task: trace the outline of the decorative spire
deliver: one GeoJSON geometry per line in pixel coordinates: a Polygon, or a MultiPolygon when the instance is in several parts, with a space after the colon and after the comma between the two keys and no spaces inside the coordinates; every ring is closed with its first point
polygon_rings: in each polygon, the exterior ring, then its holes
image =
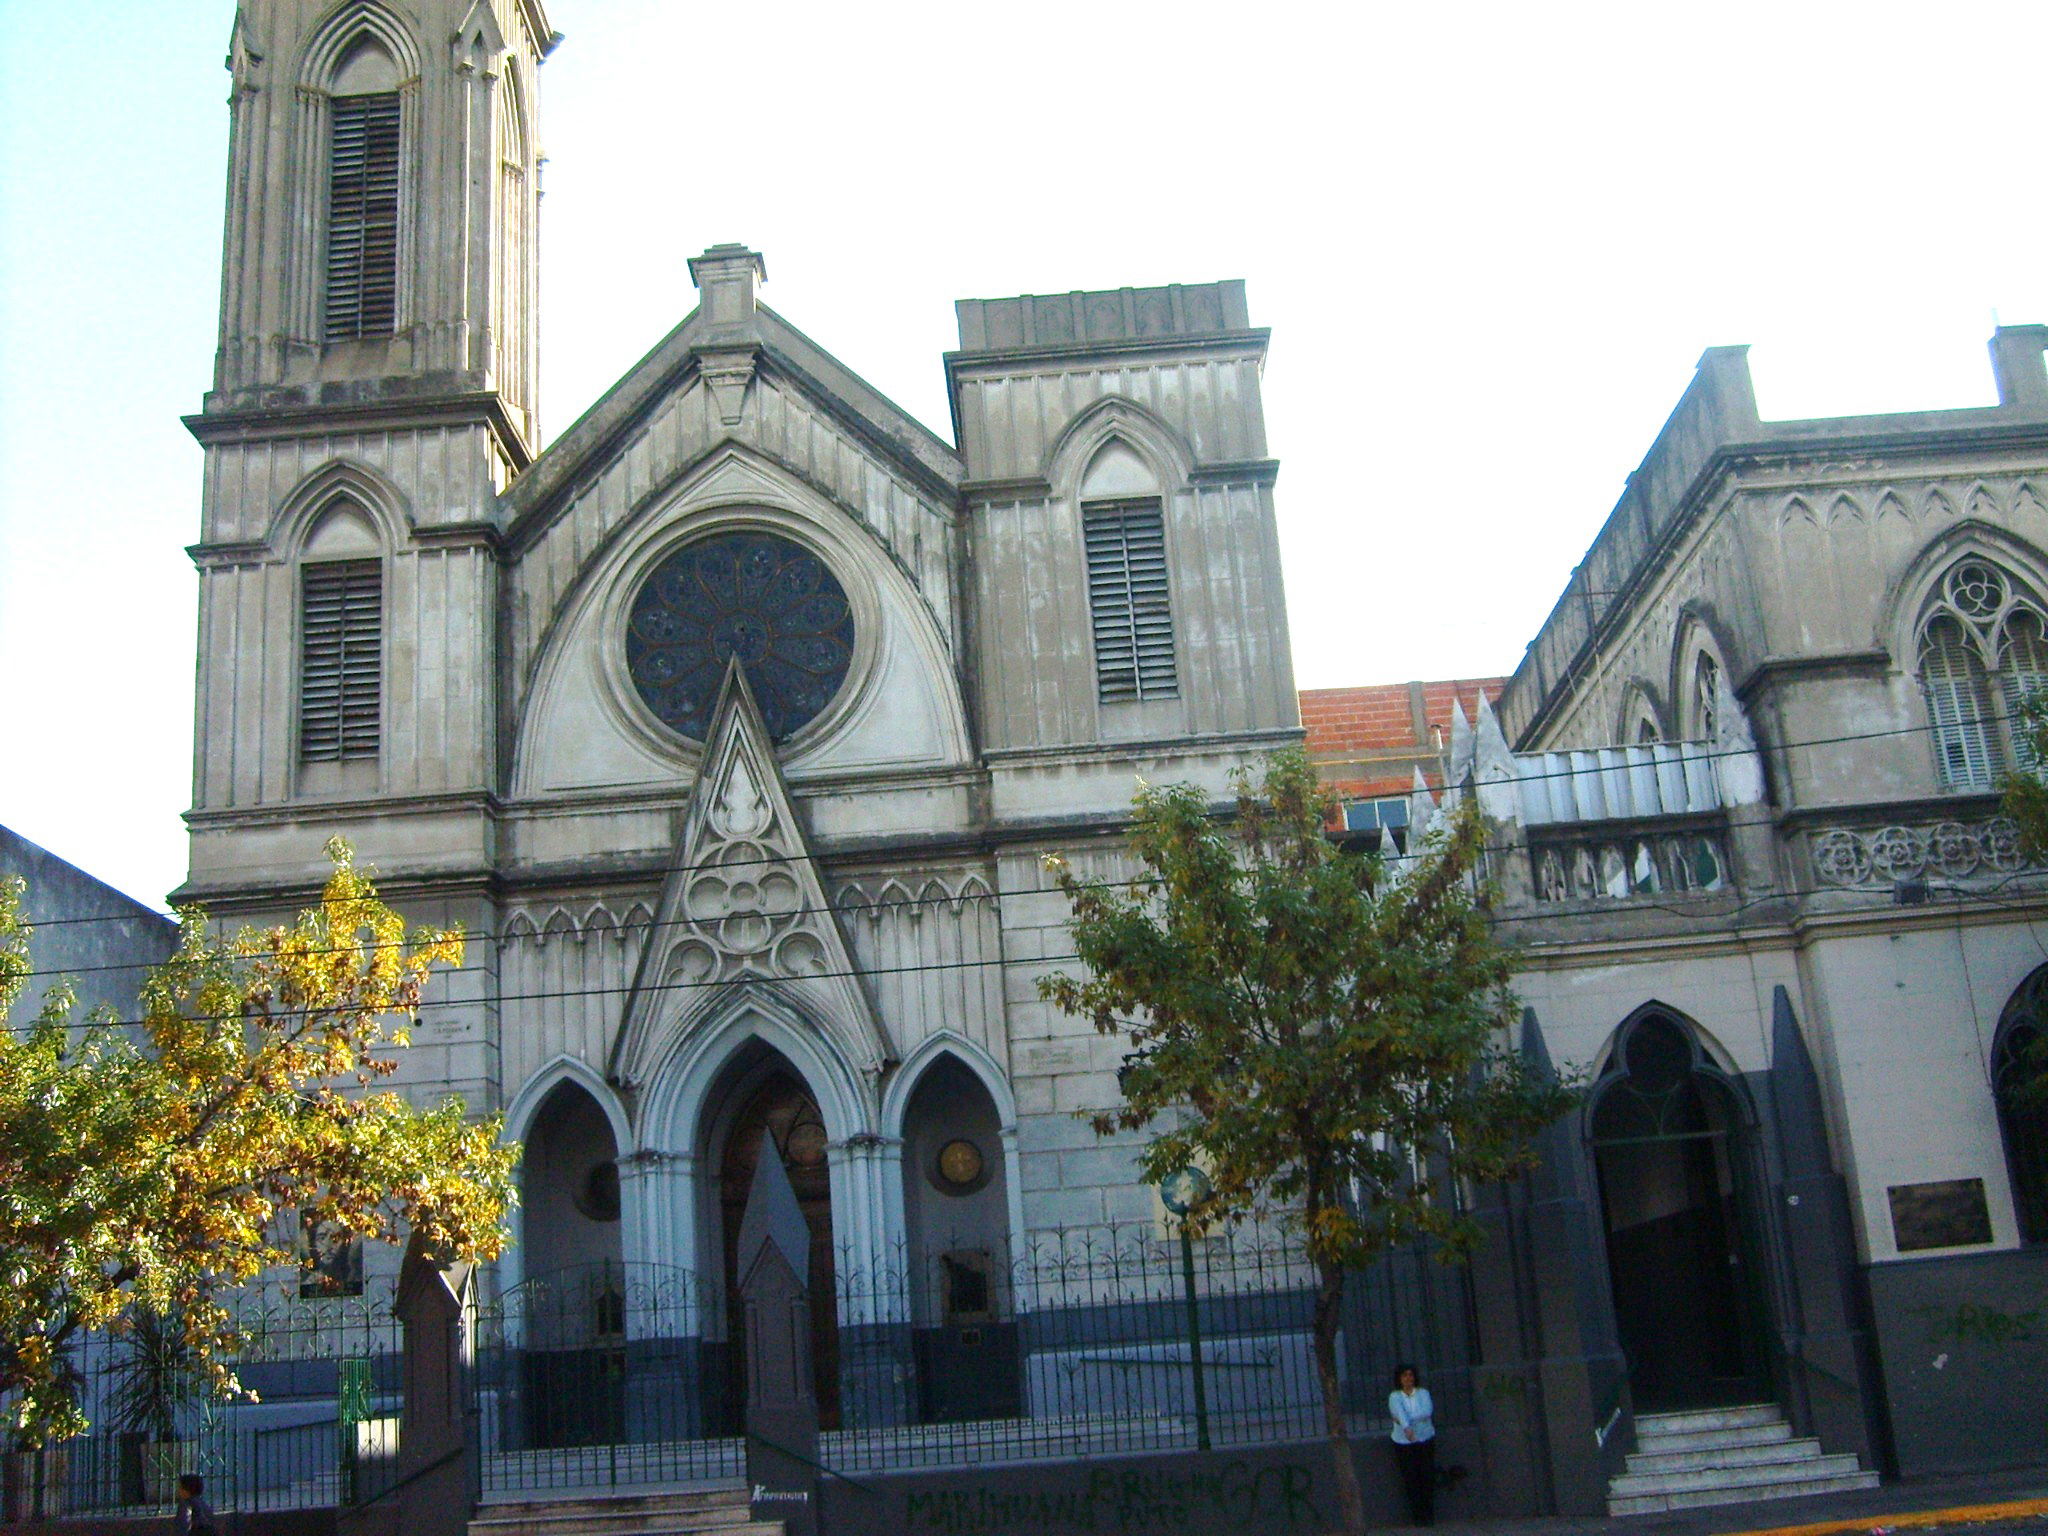
{"type": "Polygon", "coordinates": [[[1482,813],[1490,820],[1498,822],[1519,822],[1521,818],[1518,768],[1488,697],[1482,692],[1479,697],[1475,747],[1474,777],[1482,813]]]}

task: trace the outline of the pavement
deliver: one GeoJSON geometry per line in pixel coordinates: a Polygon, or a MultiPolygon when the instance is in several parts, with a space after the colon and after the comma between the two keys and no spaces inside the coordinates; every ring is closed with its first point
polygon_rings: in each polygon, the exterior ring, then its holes
{"type": "MultiPolygon", "coordinates": [[[[1613,1517],[1553,1517],[1443,1522],[1435,1529],[1447,1536],[1670,1536],[1883,1536],[1887,1533],[1950,1529],[1972,1536],[2048,1536],[2048,1467],[2021,1471],[1892,1483],[1866,1491],[1723,1505],[1694,1510],[1613,1517]]],[[[1398,1528],[1378,1527],[1378,1536],[1390,1536],[1398,1528]]]]}

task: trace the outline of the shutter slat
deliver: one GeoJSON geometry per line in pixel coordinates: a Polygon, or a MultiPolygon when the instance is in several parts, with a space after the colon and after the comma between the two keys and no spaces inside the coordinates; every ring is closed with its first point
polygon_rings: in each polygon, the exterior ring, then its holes
{"type": "Polygon", "coordinates": [[[1177,696],[1178,688],[1161,504],[1156,501],[1086,505],[1083,509],[1083,538],[1100,700],[1105,703],[1177,696]]]}
{"type": "Polygon", "coordinates": [[[380,747],[381,699],[381,565],[374,560],[308,564],[302,573],[302,637],[300,691],[300,754],[303,762],[375,758],[380,747]]]}
{"type": "Polygon", "coordinates": [[[333,342],[391,333],[394,328],[399,197],[400,100],[397,93],[336,97],[332,104],[327,261],[326,340],[333,342]]]}

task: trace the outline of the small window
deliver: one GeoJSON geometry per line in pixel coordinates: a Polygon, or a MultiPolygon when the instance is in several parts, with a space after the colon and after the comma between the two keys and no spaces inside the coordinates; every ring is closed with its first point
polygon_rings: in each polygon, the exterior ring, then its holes
{"type": "Polygon", "coordinates": [[[1405,853],[1409,820],[1408,800],[1399,796],[1349,802],[1344,807],[1345,831],[1352,833],[1379,833],[1378,846],[1382,852],[1405,853]]]}
{"type": "Polygon", "coordinates": [[[391,334],[395,327],[399,198],[400,96],[395,92],[335,97],[333,101],[329,185],[325,338],[331,343],[391,334]]]}
{"type": "Polygon", "coordinates": [[[303,567],[300,696],[300,757],[307,763],[376,758],[380,743],[381,685],[381,566],[378,561],[325,561],[303,567]]]}
{"type": "Polygon", "coordinates": [[[1100,701],[1107,703],[1178,697],[1177,667],[1164,542],[1162,507],[1156,499],[1085,504],[1083,514],[1090,601],[1100,701]]]}

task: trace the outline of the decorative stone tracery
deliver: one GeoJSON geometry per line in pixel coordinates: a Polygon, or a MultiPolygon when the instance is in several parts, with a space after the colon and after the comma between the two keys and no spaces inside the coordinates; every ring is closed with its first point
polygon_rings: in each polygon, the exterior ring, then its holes
{"type": "Polygon", "coordinates": [[[1849,889],[1887,887],[1899,881],[1933,877],[1949,881],[1993,881],[2039,865],[2028,860],[2022,852],[2017,824],[2003,816],[1976,823],[1949,821],[1920,826],[1895,825],[1866,829],[1836,827],[1815,834],[1810,847],[1816,879],[1823,885],[1849,889]]]}

